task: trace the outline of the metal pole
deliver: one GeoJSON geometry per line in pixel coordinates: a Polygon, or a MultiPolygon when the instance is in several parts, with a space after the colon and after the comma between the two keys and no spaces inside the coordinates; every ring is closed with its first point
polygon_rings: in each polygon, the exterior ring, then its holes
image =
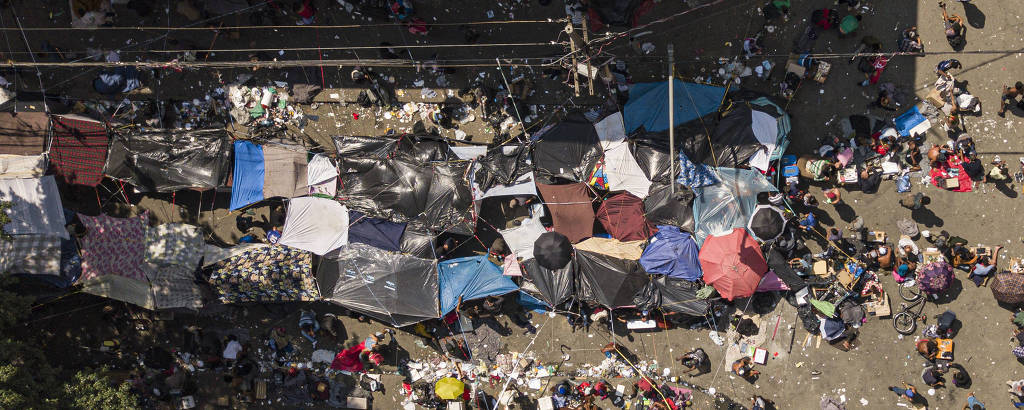
{"type": "Polygon", "coordinates": [[[667,48],[669,65],[668,78],[668,124],[669,134],[670,164],[669,174],[670,182],[670,191],[674,196],[675,176],[675,164],[674,125],[674,86],[673,82],[674,78],[674,49],[673,44],[669,43],[667,48]]]}

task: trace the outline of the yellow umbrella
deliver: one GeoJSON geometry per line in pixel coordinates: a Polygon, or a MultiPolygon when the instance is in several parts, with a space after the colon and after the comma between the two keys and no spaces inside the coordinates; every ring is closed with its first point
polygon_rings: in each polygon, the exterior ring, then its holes
{"type": "Polygon", "coordinates": [[[449,377],[445,377],[437,381],[435,385],[435,392],[439,398],[446,400],[451,400],[459,398],[462,394],[464,392],[465,386],[463,382],[457,379],[449,377]]]}

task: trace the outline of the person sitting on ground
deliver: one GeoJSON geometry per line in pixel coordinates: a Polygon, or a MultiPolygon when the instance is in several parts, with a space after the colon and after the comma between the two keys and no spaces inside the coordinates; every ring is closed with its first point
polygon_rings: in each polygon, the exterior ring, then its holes
{"type": "Polygon", "coordinates": [[[960,61],[956,59],[948,59],[939,62],[936,67],[936,74],[940,77],[948,80],[952,80],[951,70],[956,69],[962,69],[962,65],[960,61]]]}
{"type": "Polygon", "coordinates": [[[976,398],[974,392],[970,392],[967,398],[967,403],[963,406],[962,410],[985,410],[985,405],[976,398]]]}
{"type": "Polygon", "coordinates": [[[804,194],[803,199],[803,204],[806,208],[810,209],[818,207],[818,201],[813,195],[808,192],[804,194]]]}
{"type": "Polygon", "coordinates": [[[1010,174],[1007,168],[1006,162],[1001,159],[997,154],[992,162],[992,166],[989,171],[986,177],[986,180],[994,182],[998,184],[1009,180],[1010,174]]]}
{"type": "Polygon", "coordinates": [[[1000,103],[1000,108],[997,114],[1001,117],[1005,117],[1005,112],[1007,107],[1012,104],[1018,107],[1024,109],[1024,99],[1018,101],[1018,97],[1024,96],[1024,82],[1017,81],[1012,88],[1008,86],[1004,86],[1002,92],[1000,103]]]}
{"type": "Polygon", "coordinates": [[[952,377],[953,385],[960,388],[967,388],[970,384],[970,377],[965,368],[961,364],[953,363],[947,366],[953,370],[952,377]]]}
{"type": "Polygon", "coordinates": [[[801,214],[801,218],[799,222],[799,226],[801,230],[808,231],[813,230],[816,225],[816,219],[812,211],[810,211],[801,214]]]}
{"type": "Polygon", "coordinates": [[[316,349],[318,343],[316,337],[316,332],[320,330],[320,326],[319,322],[316,318],[316,313],[311,310],[300,310],[300,317],[298,323],[301,335],[312,343],[313,349],[316,349]]]}
{"type": "Polygon", "coordinates": [[[767,410],[768,402],[761,396],[756,395],[752,397],[751,410],[767,410]]]}
{"type": "MultiPolygon", "coordinates": [[[[877,53],[881,51],[882,45],[881,41],[875,37],[870,35],[867,35],[862,38],[858,47],[849,61],[849,63],[853,63],[859,57],[862,52],[877,53]]],[[[870,60],[870,58],[862,57],[865,60],[870,60]]],[[[863,70],[861,71],[868,72],[873,70],[863,70]]]]}
{"type": "Polygon", "coordinates": [[[760,373],[759,371],[752,369],[752,361],[750,357],[745,356],[733,362],[732,369],[733,373],[741,377],[749,382],[753,382],[760,373]]]}
{"type": "Polygon", "coordinates": [[[978,256],[963,244],[959,243],[955,243],[950,250],[951,256],[951,264],[955,267],[959,267],[969,269],[970,266],[977,262],[978,256]]]}
{"type": "Polygon", "coordinates": [[[966,45],[966,27],[963,18],[958,15],[949,16],[944,3],[940,1],[939,5],[942,10],[944,29],[946,35],[947,41],[953,49],[959,51],[966,45]]]}
{"type": "Polygon", "coordinates": [[[813,11],[812,14],[811,21],[817,26],[825,30],[826,30],[839,25],[839,20],[840,18],[837,11],[833,9],[819,9],[813,11]]]}
{"type": "Polygon", "coordinates": [[[272,351],[275,352],[278,358],[285,357],[294,351],[294,348],[289,337],[287,336],[284,328],[277,327],[271,333],[268,344],[272,351]]]}
{"type": "Polygon", "coordinates": [[[938,387],[944,387],[944,381],[942,375],[939,371],[933,364],[929,366],[924,368],[921,375],[922,379],[926,385],[933,388],[938,387]]]}
{"type": "Polygon", "coordinates": [[[842,19],[838,27],[840,36],[841,37],[852,34],[858,30],[860,23],[862,19],[862,16],[858,14],[849,14],[842,19]]]}
{"type": "Polygon", "coordinates": [[[996,271],[996,266],[998,259],[998,254],[1002,247],[1001,245],[993,251],[992,257],[986,256],[979,258],[979,261],[972,266],[969,277],[979,288],[992,273],[996,271]]]}
{"type": "Polygon", "coordinates": [[[683,374],[690,376],[695,376],[703,373],[707,365],[710,364],[709,358],[702,348],[698,348],[677,358],[686,369],[683,374]],[[695,375],[690,373],[696,371],[695,375]]]}
{"type": "Polygon", "coordinates": [[[227,341],[221,357],[225,360],[225,364],[229,367],[233,367],[238,358],[239,353],[243,352],[243,346],[239,342],[237,338],[234,334],[228,334],[227,341]]]}
{"type": "Polygon", "coordinates": [[[933,339],[924,338],[919,340],[916,344],[916,349],[919,354],[927,360],[931,361],[935,360],[938,354],[938,345],[933,339]]]}
{"type": "Polygon", "coordinates": [[[825,203],[834,205],[841,202],[841,193],[838,188],[834,187],[833,188],[827,189],[823,191],[823,195],[825,199],[825,203]]]}
{"type": "MultiPolygon", "coordinates": [[[[377,332],[364,339],[361,355],[365,355],[366,359],[375,365],[380,365],[383,360],[382,352],[384,352],[390,348],[392,344],[396,342],[394,329],[389,328],[381,332],[377,332]],[[385,334],[392,336],[388,344],[384,344],[385,334]]],[[[457,343],[459,341],[456,337],[452,339],[457,343]]]]}
{"type": "Polygon", "coordinates": [[[916,26],[903,30],[898,45],[899,52],[923,52],[923,44],[921,40],[916,26]]]}
{"type": "Polygon", "coordinates": [[[917,397],[918,393],[916,388],[912,385],[908,384],[905,382],[901,381],[903,388],[901,388],[894,386],[890,386],[889,389],[898,395],[898,397],[905,399],[913,403],[917,401],[917,397]]]}

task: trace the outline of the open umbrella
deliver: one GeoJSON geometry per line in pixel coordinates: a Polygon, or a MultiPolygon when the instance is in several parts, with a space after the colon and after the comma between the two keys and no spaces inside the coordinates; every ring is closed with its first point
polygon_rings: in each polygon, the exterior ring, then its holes
{"type": "Polygon", "coordinates": [[[753,236],[760,241],[765,242],[776,238],[782,234],[786,220],[782,213],[779,209],[769,205],[757,205],[750,218],[748,224],[748,228],[753,236]]]}
{"type": "Polygon", "coordinates": [[[937,294],[943,292],[949,288],[953,280],[953,269],[951,265],[945,262],[932,262],[924,267],[918,275],[918,283],[920,288],[924,293],[931,294],[937,294]]]}
{"type": "Polygon", "coordinates": [[[1009,272],[1003,272],[995,275],[993,283],[989,286],[996,301],[1008,304],[1020,304],[1024,303],[1024,274],[1009,272]]]}
{"type": "Polygon", "coordinates": [[[560,233],[552,231],[541,234],[534,244],[534,257],[540,265],[546,268],[554,270],[560,269],[566,266],[570,259],[573,248],[572,245],[566,236],[560,233]]]}
{"type": "Polygon", "coordinates": [[[704,282],[713,286],[724,299],[732,300],[753,295],[762,278],[768,270],[767,265],[758,243],[744,228],[734,228],[731,233],[723,236],[708,236],[705,240],[699,254],[699,258],[703,273],[704,282]]]}
{"type": "Polygon", "coordinates": [[[465,389],[465,386],[463,382],[457,379],[448,377],[438,380],[435,384],[435,392],[440,399],[447,400],[453,400],[459,398],[463,393],[465,389]]]}

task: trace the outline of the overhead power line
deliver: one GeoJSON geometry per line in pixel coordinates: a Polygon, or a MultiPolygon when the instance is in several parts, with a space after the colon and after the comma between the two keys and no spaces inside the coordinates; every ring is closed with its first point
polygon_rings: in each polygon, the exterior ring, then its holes
{"type": "MultiPolygon", "coordinates": [[[[200,52],[228,53],[233,52],[294,51],[355,50],[393,48],[474,48],[497,47],[520,47],[543,46],[567,46],[569,43],[552,41],[545,43],[540,42],[532,43],[495,43],[473,44],[441,44],[429,45],[425,44],[397,46],[393,45],[359,46],[329,47],[303,47],[281,48],[242,48],[220,49],[177,49],[155,50],[132,50],[118,51],[119,54],[173,53],[200,52]]],[[[62,50],[60,51],[38,51],[33,54],[51,54],[86,53],[86,51],[78,50],[62,50]]],[[[21,55],[34,53],[26,51],[17,51],[9,54],[21,55]]]]}
{"type": "MultiPolygon", "coordinates": [[[[24,31],[114,31],[134,30],[145,31],[206,31],[231,30],[288,29],[308,30],[313,29],[345,29],[402,26],[408,24],[395,22],[393,23],[358,24],[342,25],[260,25],[204,27],[185,26],[179,27],[135,26],[97,27],[32,27],[24,28],[24,31]]],[[[567,18],[555,19],[550,18],[545,20],[512,20],[490,21],[478,21],[455,23],[427,23],[427,27],[450,26],[494,25],[511,24],[543,24],[556,23],[563,24],[569,20],[567,18]]],[[[0,27],[0,31],[20,31],[16,27],[0,27]]]]}

